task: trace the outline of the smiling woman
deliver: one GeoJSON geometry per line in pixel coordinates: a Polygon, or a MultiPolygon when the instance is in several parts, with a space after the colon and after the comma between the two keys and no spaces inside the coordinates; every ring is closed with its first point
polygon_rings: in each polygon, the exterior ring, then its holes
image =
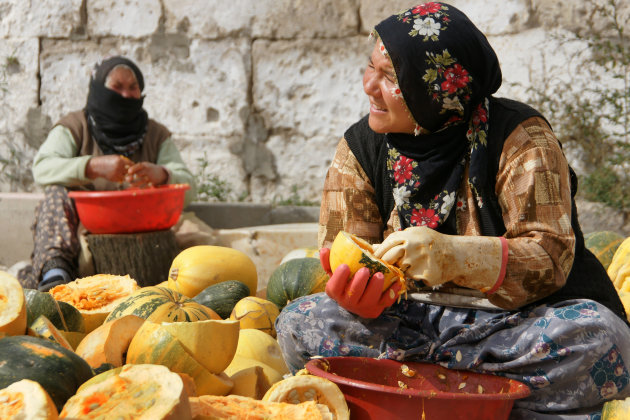
{"type": "Polygon", "coordinates": [[[378,41],[373,49],[369,63],[364,73],[363,82],[364,91],[368,97],[370,102],[369,125],[374,132],[381,133],[394,132],[413,133],[416,125],[414,120],[405,103],[400,88],[397,83],[396,74],[382,42],[378,41]]]}
{"type": "Polygon", "coordinates": [[[547,120],[538,111],[522,103],[494,96],[503,81],[498,58],[485,36],[460,10],[446,3],[428,2],[391,16],[379,23],[372,32],[375,43],[362,83],[370,103],[369,114],[351,126],[339,142],[325,180],[320,215],[319,241],[321,265],[330,275],[325,292],[289,301],[276,320],[276,331],[286,362],[295,373],[313,356],[355,356],[435,363],[445,367],[496,373],[528,384],[532,396],[514,403],[522,418],[566,419],[597,417],[603,401],[630,396],[630,331],[619,296],[599,261],[586,248],[575,208],[576,179],[547,120]],[[350,271],[350,261],[334,261],[331,245],[341,231],[371,243],[374,257],[404,272],[406,293],[397,298],[403,288],[398,282],[384,287],[384,274],[365,267],[350,271]],[[574,417],[576,410],[585,416],[574,417]]]}

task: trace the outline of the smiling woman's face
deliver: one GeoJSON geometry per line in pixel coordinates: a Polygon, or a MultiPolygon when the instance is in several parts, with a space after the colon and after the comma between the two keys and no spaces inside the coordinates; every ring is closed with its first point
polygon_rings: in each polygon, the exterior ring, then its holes
{"type": "Polygon", "coordinates": [[[383,53],[384,49],[382,42],[378,40],[372,52],[370,61],[365,71],[363,79],[364,92],[368,95],[370,103],[369,125],[372,130],[378,133],[407,133],[412,134],[416,125],[405,103],[397,83],[394,69],[389,58],[383,53]]]}

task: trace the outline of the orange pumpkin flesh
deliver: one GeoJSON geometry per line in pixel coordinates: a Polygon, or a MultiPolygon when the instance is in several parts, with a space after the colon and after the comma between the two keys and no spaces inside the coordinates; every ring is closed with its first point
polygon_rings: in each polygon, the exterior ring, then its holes
{"type": "Polygon", "coordinates": [[[104,274],[97,275],[78,279],[72,282],[54,287],[49,292],[56,300],[68,303],[76,307],[80,312],[84,319],[85,325],[85,333],[89,333],[104,322],[109,313],[115,308],[117,304],[126,298],[132,293],[139,288],[135,280],[128,276],[120,276],[104,274]]]}
{"type": "Polygon", "coordinates": [[[60,415],[63,418],[99,419],[112,418],[133,418],[139,420],[178,420],[191,418],[190,407],[186,390],[180,376],[163,366],[151,365],[124,365],[117,374],[110,375],[105,379],[82,388],[66,402],[60,415]]]}
{"type": "Polygon", "coordinates": [[[29,419],[54,420],[58,419],[58,412],[52,400],[46,391],[37,382],[27,379],[23,379],[10,385],[6,388],[0,390],[0,419],[7,420],[29,419]]]}

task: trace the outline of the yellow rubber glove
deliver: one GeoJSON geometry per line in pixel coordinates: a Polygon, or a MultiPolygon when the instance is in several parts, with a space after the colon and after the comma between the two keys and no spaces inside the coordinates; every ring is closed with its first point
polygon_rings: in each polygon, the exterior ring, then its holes
{"type": "Polygon", "coordinates": [[[493,293],[500,285],[505,274],[505,267],[507,260],[507,241],[503,238],[497,237],[446,235],[424,226],[408,228],[391,234],[381,244],[374,247],[374,255],[389,263],[400,267],[408,278],[423,281],[426,285],[435,287],[451,281],[461,286],[479,290],[485,293],[493,293]]]}

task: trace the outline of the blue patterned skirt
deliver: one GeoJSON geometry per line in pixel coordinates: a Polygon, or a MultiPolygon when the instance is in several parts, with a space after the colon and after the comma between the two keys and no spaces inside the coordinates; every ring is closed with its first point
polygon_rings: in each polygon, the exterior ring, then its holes
{"type": "Polygon", "coordinates": [[[450,368],[497,374],[529,384],[532,394],[516,402],[510,419],[599,419],[603,402],[610,399],[622,399],[630,395],[630,375],[626,361],[630,361],[630,327],[606,307],[590,300],[572,300],[550,305],[541,305],[515,311],[499,311],[446,307],[409,300],[402,300],[386,310],[377,319],[364,319],[346,311],[323,292],[294,300],[283,309],[276,322],[278,339],[286,361],[292,372],[299,371],[312,356],[357,356],[431,362],[450,368]]]}

